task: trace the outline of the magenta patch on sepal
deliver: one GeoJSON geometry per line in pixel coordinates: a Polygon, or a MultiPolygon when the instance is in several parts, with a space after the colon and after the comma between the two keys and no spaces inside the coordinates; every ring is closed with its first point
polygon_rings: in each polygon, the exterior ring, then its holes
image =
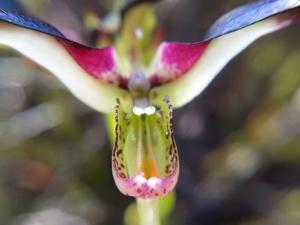
{"type": "Polygon", "coordinates": [[[110,46],[103,48],[92,48],[81,45],[75,42],[70,41],[57,38],[58,42],[63,45],[63,46],[80,66],[90,75],[95,78],[109,84],[113,84],[118,86],[125,87],[127,83],[127,79],[121,76],[121,74],[117,66],[116,59],[116,54],[114,48],[110,46]]]}
{"type": "Polygon", "coordinates": [[[192,67],[199,59],[205,51],[209,44],[209,40],[205,42],[197,43],[170,43],[166,42],[160,45],[158,52],[158,60],[155,66],[155,71],[149,78],[152,86],[157,86],[166,83],[175,79],[183,75],[192,68],[192,67]]]}

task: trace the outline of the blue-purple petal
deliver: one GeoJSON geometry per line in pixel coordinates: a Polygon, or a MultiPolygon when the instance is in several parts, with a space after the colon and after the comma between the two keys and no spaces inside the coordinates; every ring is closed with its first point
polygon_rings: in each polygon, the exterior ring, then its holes
{"type": "Polygon", "coordinates": [[[41,32],[56,37],[65,39],[65,36],[59,31],[54,27],[46,23],[35,18],[21,13],[16,11],[14,12],[10,11],[0,8],[0,20],[6,22],[22,27],[33,30],[41,32]]]}
{"type": "Polygon", "coordinates": [[[229,12],[216,21],[211,27],[205,37],[205,40],[209,40],[223,35],[243,28],[277,14],[285,12],[296,8],[300,6],[300,0],[259,0],[259,1],[241,6],[229,12]]]}

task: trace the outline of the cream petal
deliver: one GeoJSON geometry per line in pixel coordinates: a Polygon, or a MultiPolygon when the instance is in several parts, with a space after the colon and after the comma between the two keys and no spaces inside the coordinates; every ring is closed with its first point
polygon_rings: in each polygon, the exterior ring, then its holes
{"type": "Polygon", "coordinates": [[[153,104],[160,104],[164,95],[169,95],[174,107],[179,107],[185,105],[202,92],[231,59],[257,39],[265,35],[283,28],[298,20],[300,16],[300,12],[299,8],[300,0],[274,0],[272,1],[261,1],[240,7],[225,15],[213,25],[208,34],[207,39],[202,42],[196,43],[172,43],[166,42],[161,44],[159,48],[148,73],[148,79],[150,80],[152,87],[150,94],[150,99],[153,104]]]}
{"type": "Polygon", "coordinates": [[[121,74],[118,67],[118,60],[114,49],[110,47],[99,49],[90,48],[66,39],[57,29],[49,25],[31,17],[0,10],[0,20],[4,21],[0,23],[0,44],[8,46],[16,50],[36,63],[47,69],[52,73],[79,99],[94,109],[101,112],[109,112],[114,111],[115,99],[120,98],[126,104],[131,105],[131,99],[128,91],[125,89],[127,81],[121,74]]]}

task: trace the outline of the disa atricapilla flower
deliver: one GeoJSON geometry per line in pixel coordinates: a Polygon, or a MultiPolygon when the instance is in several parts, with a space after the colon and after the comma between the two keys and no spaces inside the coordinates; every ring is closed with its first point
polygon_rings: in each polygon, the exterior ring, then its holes
{"type": "Polygon", "coordinates": [[[129,48],[126,58],[120,56],[120,51],[112,46],[108,46],[104,48],[91,48],[68,39],[54,27],[35,18],[6,10],[0,8],[0,43],[16,50],[48,70],[54,75],[79,99],[97,111],[105,113],[116,111],[116,137],[112,158],[113,175],[119,190],[124,194],[139,198],[151,198],[169,193],[174,187],[178,179],[179,167],[178,153],[174,139],[171,122],[172,116],[172,105],[176,108],[183,106],[199,95],[212,80],[230,60],[254,41],[260,37],[283,28],[297,21],[300,16],[300,0],[260,0],[237,8],[222,16],[209,30],[204,40],[194,43],[162,42],[158,47],[150,64],[144,64],[142,60],[136,59],[140,56],[134,52],[135,47],[129,48]]]}

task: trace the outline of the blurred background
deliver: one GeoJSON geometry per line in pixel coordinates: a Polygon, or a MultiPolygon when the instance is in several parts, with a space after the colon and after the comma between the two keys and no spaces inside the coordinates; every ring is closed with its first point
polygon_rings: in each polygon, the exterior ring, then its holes
{"type": "MultiPolygon", "coordinates": [[[[181,160],[181,172],[176,191],[177,199],[174,211],[164,224],[183,225],[295,225],[300,224],[300,32],[298,23],[288,28],[260,39],[231,62],[203,93],[187,106],[175,111],[174,128],[181,160]]],[[[90,109],[76,99],[52,76],[26,59],[7,49],[0,48],[0,225],[106,225],[123,224],[123,216],[127,206],[134,200],[120,194],[114,184],[111,172],[111,146],[106,132],[104,116],[90,109]]],[[[180,41],[200,41],[213,21],[234,7],[252,1],[242,0],[166,0],[156,5],[156,13],[165,39],[180,41]]],[[[95,31],[90,25],[90,15],[106,18],[108,13],[119,8],[123,1],[97,0],[20,0],[18,8],[53,24],[73,39],[90,44],[95,43],[95,31]]],[[[15,1],[1,1],[8,7],[16,7],[15,1]]]]}

